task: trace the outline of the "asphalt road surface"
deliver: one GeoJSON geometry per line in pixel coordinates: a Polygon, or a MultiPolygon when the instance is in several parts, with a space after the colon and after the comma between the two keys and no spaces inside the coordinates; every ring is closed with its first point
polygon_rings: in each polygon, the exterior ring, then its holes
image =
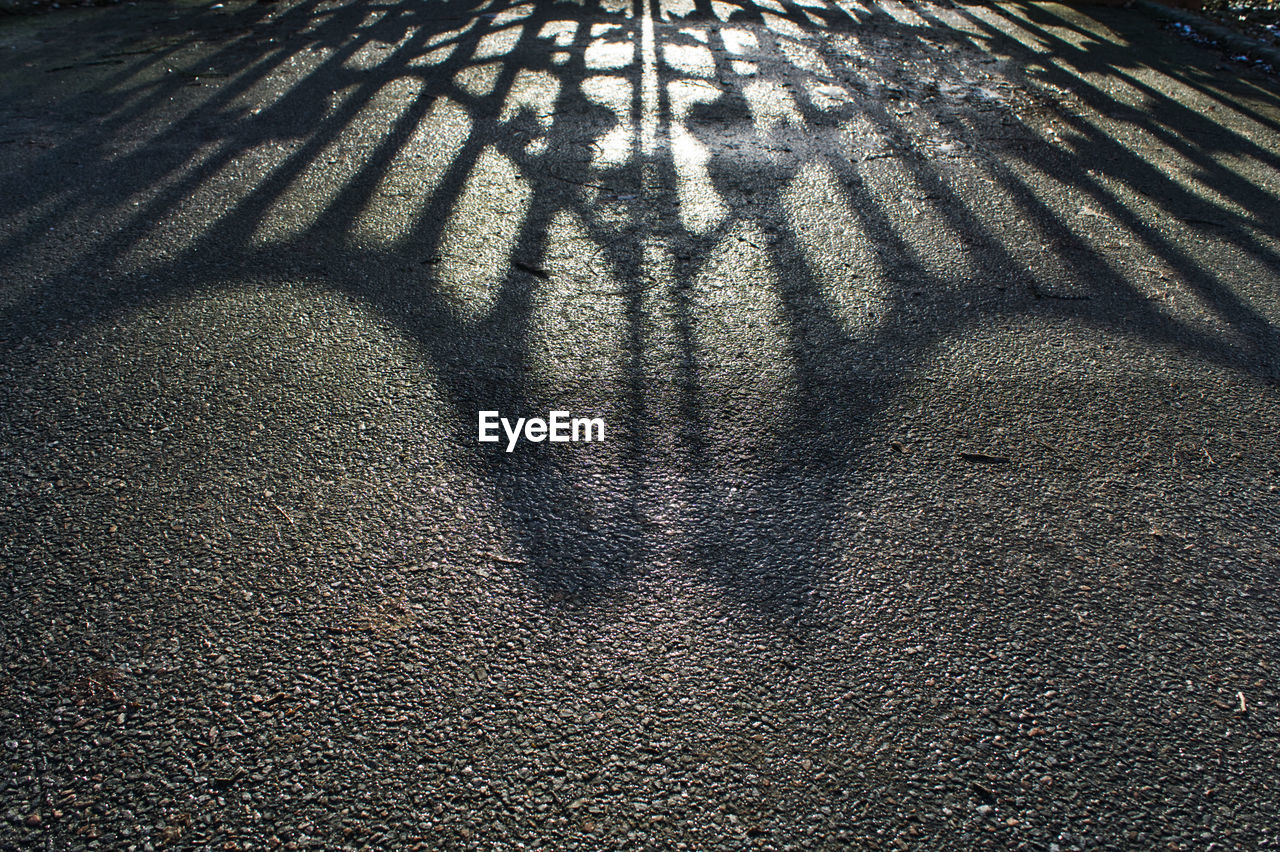
{"type": "Polygon", "coordinates": [[[793,849],[1261,849],[1280,847],[1280,111],[1277,80],[1126,9],[807,0],[246,2],[127,5],[0,21],[0,842],[3,849],[793,849]],[[516,419],[561,410],[606,421],[604,442],[479,443],[479,411],[516,419]]]}

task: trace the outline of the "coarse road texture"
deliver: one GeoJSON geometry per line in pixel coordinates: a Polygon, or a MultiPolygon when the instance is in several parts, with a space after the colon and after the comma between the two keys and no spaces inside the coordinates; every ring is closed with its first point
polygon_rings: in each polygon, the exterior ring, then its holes
{"type": "Polygon", "coordinates": [[[1275,82],[1132,11],[1025,5],[778,0],[580,5],[517,1],[224,2],[69,11],[0,23],[0,613],[0,846],[7,849],[512,848],[1256,849],[1280,847],[1280,100],[1275,82]],[[555,408],[606,418],[605,443],[477,444],[477,410],[531,417],[555,408]]]}

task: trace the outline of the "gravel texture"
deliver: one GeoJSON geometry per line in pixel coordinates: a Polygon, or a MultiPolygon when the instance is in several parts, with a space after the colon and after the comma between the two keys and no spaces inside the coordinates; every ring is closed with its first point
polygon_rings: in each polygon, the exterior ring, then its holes
{"type": "Polygon", "coordinates": [[[0,22],[0,848],[11,849],[533,848],[1259,849],[1280,847],[1280,456],[1280,100],[1269,77],[1215,74],[1218,54],[1173,38],[1135,11],[1028,4],[685,3],[243,2],[133,5],[0,22]],[[474,440],[479,408],[527,417],[562,408],[607,419],[605,443],[501,446],[474,440]]]}

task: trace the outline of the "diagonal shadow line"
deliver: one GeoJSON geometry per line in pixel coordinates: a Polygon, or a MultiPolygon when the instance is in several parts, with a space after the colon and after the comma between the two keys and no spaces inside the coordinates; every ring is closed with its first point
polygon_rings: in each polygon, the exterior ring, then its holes
{"type": "MultiPolygon", "coordinates": [[[[1171,127],[1177,122],[1182,136],[1225,137],[1260,158],[1263,163],[1270,158],[1272,167],[1280,167],[1280,159],[1248,136],[1210,120],[1207,116],[1145,82],[1123,69],[1147,68],[1171,80],[1180,80],[1180,70],[1163,65],[1139,64],[1122,47],[1108,42],[1098,50],[1083,52],[1061,37],[1029,21],[1034,13],[1049,14],[1037,5],[1024,7],[1028,17],[1016,21],[992,11],[988,14],[1062,49],[1054,55],[1072,70],[1053,62],[1045,70],[1053,75],[1052,83],[1063,83],[1100,114],[1109,116],[1126,115],[1142,123],[1148,133],[1158,135],[1171,149],[1190,154],[1203,150],[1203,146],[1195,146],[1172,132],[1171,127]],[[1142,109],[1122,103],[1100,89],[1085,76],[1089,73],[1107,74],[1123,78],[1127,84],[1160,106],[1174,111],[1175,119],[1156,122],[1157,110],[1142,109]]],[[[1004,48],[1023,68],[1042,57],[1012,35],[966,9],[958,12],[984,33],[994,48],[1004,48]]],[[[1054,18],[1058,23],[1084,35],[1094,36],[1063,18],[1054,18]]],[[[1033,87],[1044,85],[1021,72],[1022,81],[1033,87]]],[[[926,10],[924,14],[943,25],[934,12],[926,10]]],[[[1238,175],[1224,171],[1224,177],[1239,179],[1238,175]]],[[[1186,84],[1190,88],[1202,91],[1193,84],[1186,84]]],[[[1254,190],[1252,185],[1241,189],[1254,190]]]]}
{"type": "MultiPolygon", "coordinates": [[[[355,92],[343,100],[341,108],[324,118],[311,133],[306,144],[280,164],[250,193],[208,230],[200,242],[209,248],[224,251],[227,246],[248,245],[254,229],[275,200],[309,168],[352,122],[386,84],[404,76],[403,71],[421,46],[434,33],[422,32],[407,40],[374,73],[351,76],[360,83],[355,92]]],[[[236,145],[228,142],[219,156],[206,163],[186,180],[173,187],[137,219],[142,223],[156,221],[163,211],[172,209],[212,175],[235,161],[239,153],[236,145]]],[[[310,75],[311,84],[293,89],[284,100],[275,102],[257,124],[269,125],[272,112],[287,114],[297,109],[296,98],[309,99],[313,93],[328,89],[333,85],[323,68],[340,68],[363,45],[354,44],[336,54],[310,75]]],[[[463,43],[472,52],[488,30],[481,26],[472,29],[463,43]]],[[[464,65],[467,59],[450,57],[443,68],[447,69],[464,65]]],[[[385,140],[388,146],[398,145],[402,140],[391,135],[385,140]]],[[[141,239],[146,233],[137,233],[134,239],[141,239]]],[[[119,255],[129,246],[121,245],[119,255]]]]}
{"type": "MultiPolygon", "coordinates": [[[[161,105],[187,85],[175,76],[156,84],[153,94],[140,99],[133,99],[128,91],[116,95],[116,99],[124,98],[131,107],[105,121],[98,122],[68,140],[45,157],[54,166],[63,149],[70,149],[79,152],[97,153],[104,161],[110,159],[108,147],[113,140],[111,133],[119,130],[161,105]]],[[[185,118],[189,120],[198,113],[205,113],[214,103],[226,106],[297,54],[282,48],[265,56],[241,74],[235,83],[220,87],[215,98],[192,109],[185,118]]],[[[136,154],[112,164],[111,172],[113,176],[133,171],[132,165],[146,165],[147,180],[154,182],[156,154],[160,153],[162,163],[169,140],[180,139],[188,128],[186,124],[180,121],[174,123],[136,154]]],[[[0,242],[0,251],[10,250],[15,239],[19,245],[33,234],[42,232],[48,225],[57,221],[71,206],[65,206],[49,213],[25,232],[20,232],[15,238],[0,242]]],[[[138,188],[140,182],[117,185],[115,193],[99,192],[101,210],[107,205],[113,194],[123,194],[138,188]]],[[[305,21],[305,10],[317,4],[319,0],[311,0],[289,11],[290,16],[295,10],[305,21]]],[[[111,88],[109,82],[95,87],[95,91],[84,97],[101,98],[111,88]]],[[[232,44],[213,54],[209,61],[215,61],[221,56],[234,51],[232,44]]],[[[173,150],[172,158],[181,158],[188,153],[179,146],[173,150]]],[[[183,159],[173,163],[167,171],[187,165],[189,159],[183,159]]],[[[192,37],[187,44],[197,43],[200,39],[192,37]]]]}
{"type": "MultiPolygon", "coordinates": [[[[174,188],[168,199],[158,199],[134,215],[139,222],[155,222],[164,211],[173,209],[172,196],[179,196],[236,158],[237,146],[278,137],[272,130],[278,117],[305,112],[324,115],[323,101],[329,89],[344,88],[344,81],[336,76],[347,61],[378,37],[378,29],[357,28],[357,38],[328,38],[338,43],[333,55],[310,73],[305,81],[250,122],[258,131],[226,136],[221,154],[215,154],[194,170],[188,180],[174,188]],[[306,98],[312,98],[321,108],[304,110],[306,98]]],[[[183,138],[190,129],[188,122],[205,123],[210,109],[227,106],[297,55],[297,51],[282,48],[271,53],[240,74],[234,83],[219,87],[214,98],[193,108],[183,120],[176,122],[134,154],[111,164],[112,177],[126,176],[126,181],[98,194],[99,202],[95,209],[106,209],[114,197],[131,194],[143,186],[155,184],[156,162],[170,164],[161,174],[193,165],[184,148],[169,143],[183,138]],[[127,177],[143,166],[141,179],[129,181],[127,177]]],[[[112,131],[158,105],[186,84],[174,82],[136,103],[134,108],[59,147],[98,153],[105,161],[112,131]]],[[[77,202],[73,198],[0,245],[0,251],[14,248],[10,243],[22,244],[61,219],[77,202]]],[[[284,17],[297,18],[300,26],[310,20],[306,13],[313,5],[303,4],[288,11],[284,17]]],[[[347,16],[328,19],[324,31],[349,32],[347,16]]],[[[223,56],[235,57],[236,45],[230,44],[204,61],[215,64],[223,56]]],[[[408,15],[410,10],[421,10],[421,4],[407,0],[392,9],[398,15],[408,15]]],[[[354,69],[346,72],[346,83],[359,84],[370,76],[354,69]]],[[[447,31],[421,27],[413,44],[447,31]]],[[[341,7],[357,21],[364,15],[358,4],[341,7]]],[[[385,62],[380,65],[384,81],[397,73],[385,62]]],[[[335,115],[333,121],[344,123],[352,117],[349,110],[335,115]]],[[[317,35],[307,41],[307,46],[326,40],[317,35]]],[[[409,71],[408,63],[403,63],[398,73],[402,76],[409,71]]],[[[314,140],[319,130],[307,129],[314,140]]],[[[61,152],[55,151],[48,156],[54,160],[61,152]]],[[[402,44],[397,55],[412,44],[402,44]]],[[[509,8],[491,3],[490,8],[509,8]]],[[[469,19],[479,21],[484,17],[477,15],[469,19]]],[[[289,135],[304,135],[297,130],[289,135]]],[[[451,2],[450,7],[465,5],[451,2]]]]}
{"type": "MultiPolygon", "coordinates": [[[[1267,372],[1276,371],[1277,331],[1267,320],[1154,228],[1141,221],[1133,211],[1121,203],[1080,166],[1080,157],[1060,158],[1046,151],[1043,156],[1028,157],[1028,163],[1043,173],[1061,175],[1069,185],[1083,191],[1146,244],[1154,254],[1170,264],[1221,318],[1239,331],[1250,344],[1255,362],[1249,367],[1267,372]]],[[[1192,195],[1139,159],[1131,152],[1074,118],[1067,118],[1091,143],[1098,156],[1089,158],[1094,163],[1124,162],[1126,170],[1136,171],[1147,184],[1145,189],[1132,180],[1126,181],[1149,197],[1161,197],[1160,192],[1171,194],[1197,209],[1217,212],[1219,208],[1192,195]]],[[[1241,235],[1237,242],[1280,276],[1280,256],[1250,236],[1241,235]]],[[[1004,181],[1028,207],[1030,191],[1005,167],[997,163],[994,168],[1002,173],[1004,181]]],[[[1163,317],[1159,322],[1172,332],[1182,324],[1163,317]]],[[[1183,334],[1173,335],[1184,343],[1190,331],[1183,325],[1183,334]]],[[[1264,202],[1280,211],[1274,199],[1266,197],[1264,202]]],[[[1110,276],[1113,285],[1122,280],[1116,272],[1110,276]]],[[[1200,348],[1208,356],[1212,350],[1200,348]]],[[[1160,316],[1148,309],[1150,316],[1160,316]]]]}
{"type": "MultiPolygon", "coordinates": [[[[919,159],[907,157],[904,161],[927,194],[940,198],[937,210],[957,233],[982,247],[984,257],[995,259],[989,270],[992,277],[1037,281],[1042,289],[1050,289],[1032,270],[1028,270],[1011,255],[997,236],[979,224],[980,220],[936,173],[925,168],[919,159]]],[[[1087,269],[1081,271],[1081,277],[1092,277],[1099,280],[1114,293],[1128,295],[1127,305],[1142,312],[1141,322],[1151,327],[1152,336],[1165,341],[1194,346],[1206,357],[1234,368],[1247,368],[1250,360],[1242,354],[1229,356],[1222,351],[1222,341],[1150,309],[1119,272],[1099,258],[1092,258],[1087,269]]],[[[1076,238],[1073,232],[1055,217],[1046,205],[1034,197],[1027,186],[1010,171],[997,163],[991,165],[1031,222],[1048,223],[1049,236],[1076,238]]],[[[900,127],[883,108],[872,106],[864,114],[876,116],[878,127],[891,137],[900,127]]],[[[892,231],[892,222],[886,219],[865,226],[882,234],[892,231]]],[[[898,240],[894,249],[901,254],[909,254],[908,246],[898,240]]],[[[1088,312],[1062,310],[1072,316],[1087,317],[1088,312]]],[[[816,114],[810,109],[804,116],[812,121],[816,114]]],[[[871,200],[863,197],[860,210],[871,200]]],[[[919,258],[907,261],[919,266],[919,258]]],[[[1052,173],[1053,169],[1041,168],[1044,173],[1052,173]]],[[[1188,258],[1187,267],[1192,268],[1188,258]]]]}
{"type": "MultiPolygon", "coordinates": [[[[1084,85],[1082,93],[1086,103],[1100,114],[1108,114],[1110,104],[1125,108],[1112,97],[1102,92],[1084,76],[1090,72],[1111,71],[1160,107],[1142,112],[1128,108],[1127,112],[1140,121],[1145,132],[1201,167],[1206,175],[1219,181],[1224,193],[1242,199],[1242,206],[1275,204],[1274,198],[1220,163],[1207,156],[1208,149],[1252,157],[1261,165],[1280,170],[1280,157],[1238,132],[1211,121],[1201,112],[1193,110],[1130,73],[1119,72],[1116,60],[1125,54],[1118,48],[1111,45],[1093,57],[1089,64],[1072,62],[1069,53],[1058,54],[1074,71],[1070,73],[1056,63],[1050,67],[1051,82],[1070,85],[1073,91],[1082,91],[1076,82],[1084,85]],[[1186,138],[1193,135],[1203,138],[1226,137],[1236,144],[1234,148],[1220,145],[1210,149],[1203,145],[1194,145],[1186,138]],[[1168,109],[1177,117],[1154,120],[1168,109]],[[1179,128],[1177,135],[1171,129],[1176,122],[1179,128]]],[[[1045,40],[1067,46],[1067,42],[1040,27],[1028,24],[1026,28],[1040,34],[1045,40]]],[[[1004,45],[1025,56],[1025,47],[1011,39],[1004,45]]],[[[1265,231],[1273,226],[1265,222],[1258,222],[1254,225],[1265,231]]],[[[1235,219],[1240,217],[1224,210],[1220,214],[1235,219]]],[[[1185,191],[1173,184],[1174,190],[1185,191]]]]}
{"type": "MultiPolygon", "coordinates": [[[[1208,75],[1201,68],[1164,64],[1156,65],[1142,64],[1216,102],[1216,104],[1246,116],[1271,132],[1280,132],[1280,122],[1244,106],[1244,91],[1251,91],[1274,106],[1280,106],[1280,101],[1275,92],[1263,89],[1243,79],[1229,75],[1208,75]],[[1213,86],[1220,86],[1225,90],[1233,90],[1234,100],[1228,101],[1213,86]],[[1206,76],[1212,86],[1191,76],[1198,72],[1206,76]]],[[[1081,27],[1061,13],[1045,5],[1023,4],[1018,6],[1027,22],[1036,21],[1045,26],[1063,27],[1092,40],[1098,38],[1095,34],[1081,27]]],[[[1132,14],[1113,9],[1090,9],[1089,17],[1111,31],[1116,29],[1107,25],[1107,19],[1114,20],[1121,15],[1128,16],[1132,14]]],[[[1104,49],[1115,64],[1102,67],[1123,68],[1140,68],[1136,61],[1121,62],[1123,52],[1113,45],[1104,49]]]]}
{"type": "MultiPolygon", "coordinates": [[[[345,211],[364,209],[371,201],[379,179],[395,158],[403,142],[427,115],[438,99],[447,98],[463,107],[473,119],[471,140],[481,140],[514,159],[519,157],[518,141],[513,135],[501,133],[502,125],[513,126],[521,119],[519,113],[506,120],[502,116],[521,71],[541,70],[559,78],[571,76],[567,67],[545,60],[540,62],[504,63],[491,92],[476,96],[453,84],[438,88],[424,89],[402,113],[358,172],[317,218],[313,231],[342,231],[355,217],[344,217],[345,211]]],[[[524,49],[536,45],[542,25],[555,20],[554,9],[541,8],[519,22],[522,34],[509,51],[524,56],[524,49]]],[[[548,139],[562,123],[560,117],[569,87],[561,85],[556,104],[552,107],[553,125],[547,132],[548,139]]],[[[455,50],[448,60],[435,67],[444,73],[467,66],[469,60],[460,56],[461,51],[455,50]]],[[[480,148],[473,145],[457,155],[454,161],[473,166],[480,148]]],[[[589,37],[581,26],[570,48],[572,54],[579,54],[586,48],[589,37]]],[[[475,29],[469,48],[473,53],[485,33],[475,29]]],[[[462,170],[456,170],[456,178],[464,177],[462,170]]],[[[407,241],[414,242],[421,238],[419,234],[407,241]]],[[[397,75],[389,74],[387,79],[396,79],[397,75]]]]}

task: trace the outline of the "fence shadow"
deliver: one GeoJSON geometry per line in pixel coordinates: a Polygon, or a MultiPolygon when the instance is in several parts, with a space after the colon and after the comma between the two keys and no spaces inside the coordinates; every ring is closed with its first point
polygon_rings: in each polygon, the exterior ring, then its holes
{"type": "MultiPolygon", "coordinates": [[[[1277,329],[1217,261],[1242,255],[1278,279],[1276,193],[1251,175],[1280,167],[1250,128],[1273,130],[1277,97],[1244,81],[1224,82],[1183,64],[1152,65],[1126,44],[1100,36],[1117,11],[1065,14],[1055,7],[867,6],[845,2],[434,2],[307,2],[278,11],[264,5],[157,20],[149,43],[95,45],[96,81],[60,102],[74,121],[56,141],[0,174],[0,216],[17,223],[0,242],[0,267],[12,278],[70,223],[105,222],[100,239],[63,251],[61,265],[9,300],[0,322],[8,339],[57,340],[137,310],[236,282],[306,280],[350,296],[398,327],[432,366],[453,417],[447,428],[474,473],[492,486],[531,582],[549,594],[588,595],[665,562],[682,564],[771,620],[803,617],[806,597],[838,557],[832,544],[859,492],[881,415],[942,342],[1012,315],[1066,320],[1177,349],[1266,381],[1280,375],[1277,329]],[[586,464],[545,443],[509,453],[473,440],[479,408],[525,417],[554,407],[608,413],[612,449],[586,464]],[[549,303],[553,334],[581,341],[596,302],[613,345],[598,372],[556,394],[542,380],[549,303]],[[1210,315],[1193,321],[1143,285],[1146,266],[1210,315]],[[981,176],[985,190],[967,189],[961,175],[981,176]]],[[[58,34],[64,44],[92,43],[93,18],[58,34]]],[[[36,119],[12,107],[9,124],[19,130],[36,119]]],[[[50,81],[85,71],[35,67],[50,81]]]]}

